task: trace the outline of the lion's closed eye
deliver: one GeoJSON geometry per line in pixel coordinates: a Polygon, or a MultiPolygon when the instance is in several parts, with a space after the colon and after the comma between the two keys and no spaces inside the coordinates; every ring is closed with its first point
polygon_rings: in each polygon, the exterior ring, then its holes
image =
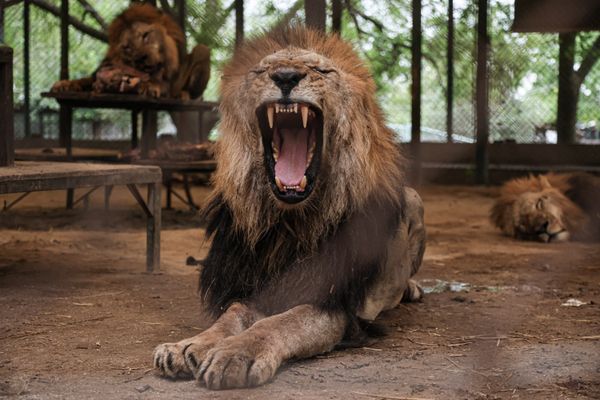
{"type": "Polygon", "coordinates": [[[321,74],[338,73],[336,72],[338,71],[333,68],[322,67],[316,66],[312,66],[311,69],[321,74]]]}
{"type": "Polygon", "coordinates": [[[543,197],[539,199],[538,200],[536,204],[536,208],[537,210],[541,210],[544,209],[544,199],[543,197]]]}

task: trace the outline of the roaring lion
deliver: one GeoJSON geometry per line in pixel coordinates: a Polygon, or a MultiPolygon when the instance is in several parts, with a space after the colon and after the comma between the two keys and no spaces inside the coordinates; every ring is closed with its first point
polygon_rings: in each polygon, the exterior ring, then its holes
{"type": "Polygon", "coordinates": [[[205,305],[218,319],[208,330],[180,342],[160,344],[154,351],[154,365],[165,377],[194,377],[211,389],[257,386],[270,380],[283,362],[329,351],[342,342],[355,344],[366,338],[366,330],[381,311],[396,307],[401,300],[419,300],[423,292],[411,278],[420,267],[425,246],[422,202],[415,191],[403,185],[403,159],[376,101],[374,80],[351,46],[337,37],[294,25],[254,39],[239,47],[223,72],[220,134],[216,157],[219,165],[214,178],[214,192],[205,213],[212,243],[200,274],[200,293],[205,305]]]}
{"type": "Polygon", "coordinates": [[[144,94],[154,97],[196,98],[202,95],[210,76],[210,49],[203,45],[196,45],[191,54],[186,54],[184,42],[184,32],[170,16],[148,3],[135,3],[118,16],[111,23],[108,29],[109,48],[107,54],[99,67],[91,77],[73,80],[64,80],[56,82],[52,88],[53,92],[82,91],[128,93],[144,94]]]}
{"type": "Polygon", "coordinates": [[[566,241],[570,239],[581,240],[600,240],[600,178],[590,174],[582,173],[556,174],[548,174],[514,179],[504,184],[500,191],[500,195],[491,211],[491,221],[507,235],[524,240],[536,240],[544,242],[555,242],[566,241]]]}

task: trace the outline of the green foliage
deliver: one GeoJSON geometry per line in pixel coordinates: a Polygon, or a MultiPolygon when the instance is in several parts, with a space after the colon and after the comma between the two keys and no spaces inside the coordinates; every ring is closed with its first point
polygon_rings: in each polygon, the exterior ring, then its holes
{"type": "MultiPolygon", "coordinates": [[[[520,141],[533,141],[534,125],[553,122],[556,115],[558,72],[558,35],[542,34],[517,34],[509,32],[512,21],[512,2],[505,0],[490,0],[490,30],[491,39],[489,91],[492,135],[493,139],[515,138],[520,141]]],[[[411,0],[393,0],[382,2],[371,0],[344,0],[342,36],[353,43],[371,69],[377,85],[381,102],[390,122],[396,124],[410,124],[411,0]]],[[[423,126],[445,132],[446,83],[447,0],[423,0],[423,71],[422,76],[423,126]]],[[[197,43],[203,43],[212,48],[213,69],[205,99],[218,100],[219,70],[233,52],[235,36],[234,0],[186,0],[188,49],[197,43]]],[[[476,6],[473,0],[455,0],[454,88],[454,133],[473,137],[476,45],[476,6]]],[[[57,108],[55,102],[39,98],[39,93],[48,90],[59,77],[60,63],[60,31],[58,18],[31,5],[31,94],[34,113],[45,107],[57,108]]],[[[290,9],[298,9],[298,16],[302,16],[302,0],[245,0],[245,31],[248,36],[267,30],[285,18],[290,9]]],[[[106,52],[106,45],[70,27],[70,77],[81,77],[92,73],[106,52]]],[[[23,101],[23,42],[22,21],[23,3],[7,8],[5,16],[5,41],[15,49],[15,100],[18,107],[23,101]]],[[[583,83],[580,97],[578,119],[583,122],[600,119],[598,104],[600,100],[600,67],[596,65],[583,83]]],[[[77,116],[83,119],[99,119],[128,131],[128,116],[100,110],[82,110],[77,116]]],[[[109,22],[129,4],[129,0],[100,1],[88,0],[105,21],[109,22]]],[[[71,15],[100,31],[102,26],[76,1],[70,1],[71,15]]],[[[576,61],[579,64],[596,39],[596,33],[582,33],[578,35],[576,61]]],[[[49,0],[55,6],[60,6],[60,0],[49,0]]]]}

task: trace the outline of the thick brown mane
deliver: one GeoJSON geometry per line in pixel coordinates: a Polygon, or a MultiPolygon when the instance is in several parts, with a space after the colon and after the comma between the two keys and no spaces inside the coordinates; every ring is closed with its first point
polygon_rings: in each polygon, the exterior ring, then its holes
{"type": "Polygon", "coordinates": [[[110,58],[112,52],[118,51],[118,49],[113,49],[113,45],[118,42],[121,35],[124,31],[128,29],[136,22],[141,22],[149,24],[158,24],[163,26],[170,37],[174,39],[177,44],[178,50],[181,56],[186,53],[184,44],[185,40],[184,35],[181,29],[177,24],[170,16],[151,5],[146,3],[135,3],[118,16],[110,25],[108,29],[108,36],[110,48],[108,57],[110,58]]]}
{"type": "Polygon", "coordinates": [[[232,59],[223,70],[221,111],[222,117],[217,155],[219,167],[214,179],[216,195],[221,197],[232,210],[235,227],[244,234],[249,243],[256,243],[269,228],[282,221],[297,239],[300,245],[314,246],[325,233],[334,229],[344,216],[360,210],[370,201],[388,201],[399,205],[398,190],[403,184],[402,168],[404,161],[394,140],[394,135],[385,125],[383,116],[376,100],[374,82],[368,70],[351,46],[336,35],[328,35],[299,26],[291,26],[251,39],[238,49],[232,59]],[[338,69],[340,90],[347,90],[345,100],[325,110],[324,129],[327,133],[327,155],[317,188],[312,196],[301,209],[285,210],[275,206],[275,200],[268,187],[262,160],[260,138],[254,110],[247,107],[252,86],[252,71],[262,59],[283,49],[299,53],[305,50],[327,57],[338,69]]]}
{"type": "MultiPolygon", "coordinates": [[[[520,219],[524,215],[533,215],[535,211],[535,201],[539,196],[543,196],[555,205],[560,212],[562,221],[572,236],[579,237],[588,229],[586,222],[588,219],[586,215],[588,211],[581,201],[593,195],[593,183],[596,178],[586,174],[561,174],[549,173],[544,175],[530,176],[511,180],[504,184],[500,191],[500,195],[491,210],[490,218],[492,222],[506,234],[510,236],[516,236],[519,224],[524,224],[520,219]],[[581,196],[586,191],[587,195],[581,196]]],[[[596,182],[596,187],[600,187],[596,182]]]]}

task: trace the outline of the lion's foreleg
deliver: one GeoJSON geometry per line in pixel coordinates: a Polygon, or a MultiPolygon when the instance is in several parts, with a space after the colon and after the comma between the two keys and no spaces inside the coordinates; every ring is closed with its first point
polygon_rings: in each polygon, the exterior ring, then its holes
{"type": "Polygon", "coordinates": [[[331,350],[342,339],[346,325],[346,317],[343,313],[324,312],[311,305],[300,305],[282,313],[260,320],[239,335],[228,337],[209,351],[204,361],[194,375],[211,389],[220,389],[246,387],[264,384],[272,378],[281,364],[288,359],[308,357],[331,350]]]}
{"type": "Polygon", "coordinates": [[[68,80],[61,80],[56,82],[51,89],[51,92],[57,93],[58,92],[72,92],[91,91],[94,79],[91,77],[80,78],[82,79],[68,80]]]}
{"type": "Polygon", "coordinates": [[[165,343],[156,347],[153,357],[155,367],[159,372],[165,376],[173,378],[180,377],[192,377],[192,369],[197,369],[203,361],[207,352],[225,338],[238,334],[252,325],[261,315],[255,311],[244,305],[239,303],[234,303],[217,320],[210,328],[195,336],[176,343],[165,343]]]}

